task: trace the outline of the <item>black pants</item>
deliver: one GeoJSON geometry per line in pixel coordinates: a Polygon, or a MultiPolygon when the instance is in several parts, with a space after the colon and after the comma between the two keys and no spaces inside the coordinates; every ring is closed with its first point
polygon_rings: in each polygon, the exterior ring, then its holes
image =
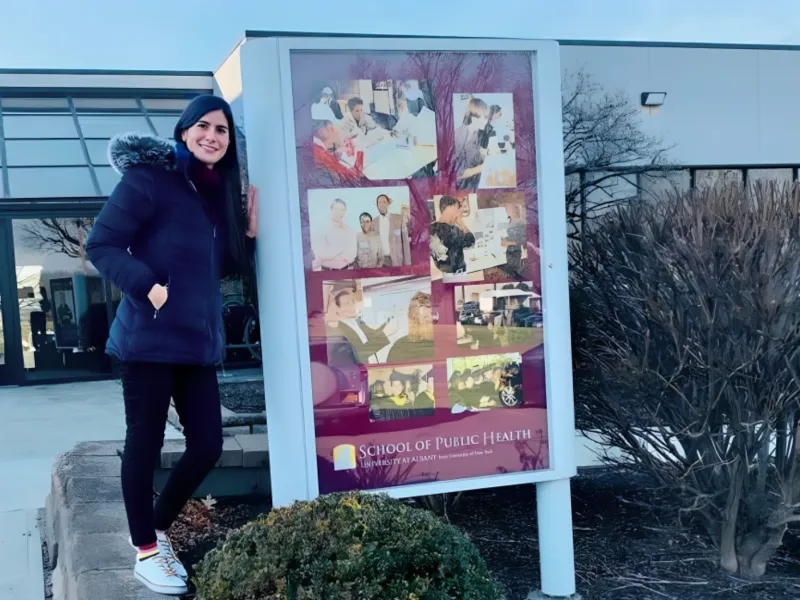
{"type": "Polygon", "coordinates": [[[132,541],[138,547],[156,542],[155,530],[167,530],[218,460],[222,451],[222,431],[220,399],[216,370],[213,366],[207,367],[144,363],[124,363],[121,368],[127,430],[122,466],[122,488],[132,541]],[[171,473],[169,480],[153,506],[153,477],[155,467],[159,464],[171,397],[174,401],[186,439],[186,451],[171,473]]]}

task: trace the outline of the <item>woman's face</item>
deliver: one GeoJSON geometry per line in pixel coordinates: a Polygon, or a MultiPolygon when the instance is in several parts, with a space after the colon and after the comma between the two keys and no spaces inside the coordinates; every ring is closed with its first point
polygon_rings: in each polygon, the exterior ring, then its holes
{"type": "Polygon", "coordinates": [[[465,199],[461,201],[461,215],[464,217],[468,217],[471,213],[471,209],[470,204],[468,199],[465,199]]]}
{"type": "Polygon", "coordinates": [[[471,376],[467,378],[466,383],[466,387],[469,389],[473,388],[475,383],[475,381],[473,377],[471,376]]]}
{"type": "Polygon", "coordinates": [[[227,118],[222,110],[216,110],[206,114],[191,127],[182,133],[182,139],[190,152],[201,162],[211,167],[220,161],[225,155],[230,144],[230,131],[227,118]]]}
{"type": "Polygon", "coordinates": [[[432,308],[427,306],[418,306],[418,316],[419,322],[424,323],[432,323],[432,308]]]}
{"type": "Polygon", "coordinates": [[[488,117],[485,115],[481,115],[477,116],[472,116],[470,126],[473,130],[480,130],[485,128],[488,123],[488,117]]]}
{"type": "Polygon", "coordinates": [[[391,387],[392,395],[401,396],[405,392],[403,384],[401,381],[396,380],[391,383],[391,387]]]}

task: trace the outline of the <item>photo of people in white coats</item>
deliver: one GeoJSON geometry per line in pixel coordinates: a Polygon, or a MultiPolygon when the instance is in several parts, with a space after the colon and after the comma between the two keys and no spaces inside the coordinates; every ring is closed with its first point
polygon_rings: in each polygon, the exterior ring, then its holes
{"type": "Polygon", "coordinates": [[[314,96],[311,111],[316,164],[338,174],[376,181],[428,177],[434,177],[438,171],[438,162],[435,107],[431,85],[427,81],[409,80],[365,80],[328,81],[314,96]]]}

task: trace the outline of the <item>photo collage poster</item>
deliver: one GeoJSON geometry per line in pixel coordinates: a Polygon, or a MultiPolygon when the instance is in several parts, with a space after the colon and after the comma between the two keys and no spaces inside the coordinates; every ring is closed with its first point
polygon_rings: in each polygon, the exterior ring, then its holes
{"type": "Polygon", "coordinates": [[[482,53],[301,51],[290,54],[308,316],[314,416],[320,494],[356,489],[377,489],[549,468],[536,179],[533,79],[530,53],[482,53]]]}

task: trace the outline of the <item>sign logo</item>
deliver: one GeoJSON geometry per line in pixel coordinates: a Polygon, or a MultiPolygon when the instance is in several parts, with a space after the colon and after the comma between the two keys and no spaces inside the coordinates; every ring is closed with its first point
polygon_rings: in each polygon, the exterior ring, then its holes
{"type": "Polygon", "coordinates": [[[344,444],[334,448],[333,453],[334,467],[335,471],[353,470],[357,468],[356,453],[356,449],[354,445],[344,444]]]}

